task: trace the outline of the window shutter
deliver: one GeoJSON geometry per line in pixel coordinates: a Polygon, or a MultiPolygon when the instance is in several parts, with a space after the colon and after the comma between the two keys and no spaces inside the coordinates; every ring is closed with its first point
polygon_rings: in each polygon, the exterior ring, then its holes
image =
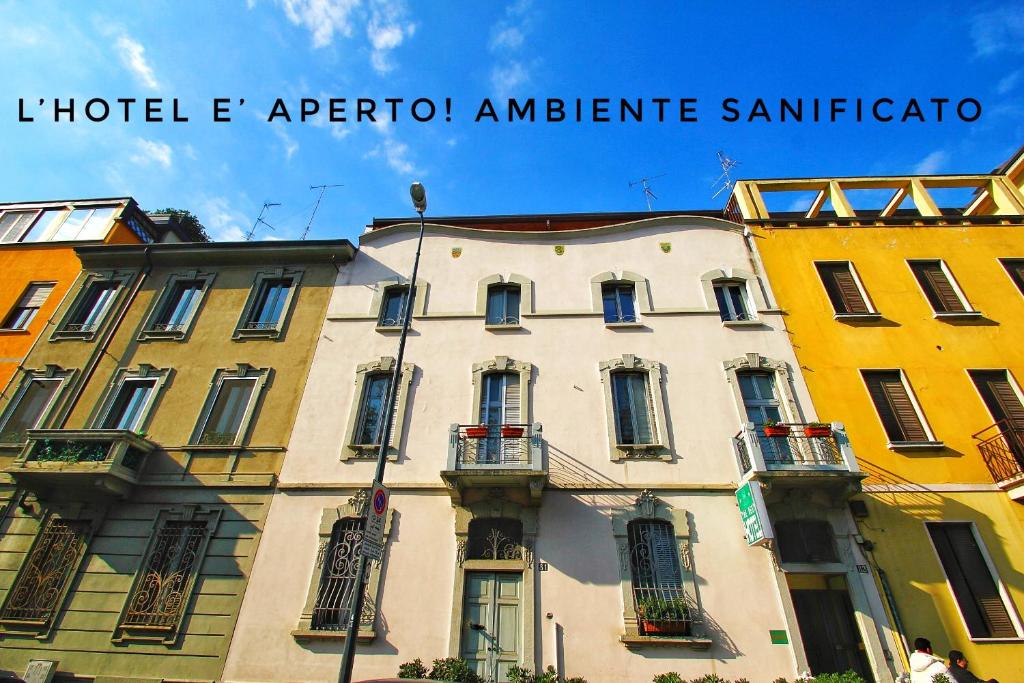
{"type": "Polygon", "coordinates": [[[44,284],[33,284],[28,287],[19,305],[24,308],[38,308],[43,305],[54,287],[53,283],[46,283],[44,284]]]}
{"type": "Polygon", "coordinates": [[[870,312],[866,302],[857,284],[853,274],[851,265],[847,262],[841,263],[818,263],[816,266],[830,300],[837,313],[848,313],[857,314],[870,312]]]}
{"type": "Polygon", "coordinates": [[[941,261],[912,262],[911,267],[935,312],[963,312],[968,310],[961,300],[942,266],[941,261]]]}
{"type": "Polygon", "coordinates": [[[0,242],[13,242],[17,241],[23,231],[36,215],[36,212],[8,212],[0,216],[0,242]]]}
{"type": "Polygon", "coordinates": [[[1002,263],[1007,270],[1012,280],[1023,295],[1024,293],[1024,260],[1010,259],[1003,259],[1002,263]]]}
{"type": "Polygon", "coordinates": [[[390,428],[388,446],[393,448],[397,448],[397,418],[399,406],[402,399],[402,383],[403,373],[400,372],[395,390],[395,399],[390,421],[390,428]]]}
{"type": "Polygon", "coordinates": [[[928,523],[927,527],[938,552],[942,567],[948,579],[972,637],[1012,638],[1018,635],[1003,601],[994,578],[982,554],[969,523],[928,523]]]}
{"type": "Polygon", "coordinates": [[[637,418],[639,442],[652,444],[657,443],[655,423],[655,411],[653,397],[653,391],[656,389],[650,384],[648,373],[638,374],[638,388],[644,398],[646,404],[643,408],[646,415],[646,419],[637,418]]]}
{"type": "Polygon", "coordinates": [[[675,544],[673,536],[673,527],[665,522],[661,524],[653,524],[650,528],[656,584],[658,588],[681,588],[682,580],[679,561],[675,551],[675,544]]]}
{"type": "Polygon", "coordinates": [[[521,408],[521,393],[520,388],[519,375],[515,373],[506,373],[504,376],[504,423],[518,423],[522,422],[521,408]]]}
{"type": "Polygon", "coordinates": [[[889,439],[893,441],[928,441],[929,439],[915,409],[899,371],[874,371],[864,373],[870,395],[875,405],[889,439]]]}

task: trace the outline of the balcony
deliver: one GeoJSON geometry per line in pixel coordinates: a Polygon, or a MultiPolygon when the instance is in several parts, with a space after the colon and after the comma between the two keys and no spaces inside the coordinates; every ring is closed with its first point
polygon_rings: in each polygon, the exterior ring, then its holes
{"type": "Polygon", "coordinates": [[[487,491],[493,488],[519,489],[524,495],[524,502],[533,505],[539,504],[543,489],[549,477],[544,465],[542,427],[540,423],[495,425],[451,424],[449,435],[447,469],[440,474],[447,486],[454,505],[462,504],[465,493],[473,489],[487,491]]]}
{"type": "Polygon", "coordinates": [[[28,430],[26,444],[15,462],[4,470],[21,486],[30,490],[43,499],[55,495],[63,498],[72,493],[88,498],[126,497],[139,480],[147,454],[156,449],[156,444],[128,430],[93,429],[83,430],[47,430],[28,430]]]}
{"type": "Polygon", "coordinates": [[[999,487],[1008,493],[1011,499],[1024,504],[1024,428],[1011,426],[1008,422],[1002,421],[985,428],[972,436],[979,441],[978,448],[995,481],[999,487]]]}
{"type": "Polygon", "coordinates": [[[769,429],[747,422],[733,440],[742,480],[755,479],[775,488],[791,488],[803,486],[835,487],[837,493],[848,496],[860,491],[860,481],[867,476],[860,471],[842,423],[836,422],[823,426],[797,423],[778,424],[769,429]]]}

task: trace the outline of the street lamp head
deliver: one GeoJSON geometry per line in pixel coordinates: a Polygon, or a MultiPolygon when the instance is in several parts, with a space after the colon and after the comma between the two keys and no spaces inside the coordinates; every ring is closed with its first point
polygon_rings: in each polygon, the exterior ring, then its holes
{"type": "Polygon", "coordinates": [[[425,187],[419,182],[414,182],[410,187],[410,193],[414,208],[419,213],[424,213],[427,207],[427,201],[425,187]]]}

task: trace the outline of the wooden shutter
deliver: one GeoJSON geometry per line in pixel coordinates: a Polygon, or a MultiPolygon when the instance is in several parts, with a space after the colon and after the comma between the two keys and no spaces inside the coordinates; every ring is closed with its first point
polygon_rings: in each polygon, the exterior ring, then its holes
{"type": "Polygon", "coordinates": [[[503,423],[518,423],[522,422],[521,408],[521,393],[520,388],[519,375],[515,373],[504,373],[504,414],[503,423]]]}
{"type": "Polygon", "coordinates": [[[1024,428],[1024,406],[1009,380],[1008,372],[1004,370],[992,371],[970,371],[970,375],[993,418],[997,422],[1005,421],[1009,427],[1024,428]]]}
{"type": "Polygon", "coordinates": [[[975,638],[1014,638],[1018,635],[1000,594],[995,579],[986,562],[969,523],[930,523],[927,527],[939,556],[940,562],[951,586],[971,636],[975,638]]]}
{"type": "Polygon", "coordinates": [[[397,448],[397,416],[399,411],[399,407],[402,396],[403,373],[399,372],[398,380],[395,389],[395,396],[394,407],[391,413],[389,438],[388,443],[388,447],[397,448]]]}
{"type": "Polygon", "coordinates": [[[25,308],[40,308],[46,300],[54,287],[53,283],[43,283],[41,284],[32,284],[26,289],[19,306],[25,308]]]}
{"type": "Polygon", "coordinates": [[[899,371],[887,371],[867,371],[863,373],[867,384],[869,393],[875,405],[888,437],[892,441],[909,442],[930,440],[918,415],[899,371]]]}
{"type": "Polygon", "coordinates": [[[837,313],[847,313],[858,314],[871,312],[855,280],[851,266],[847,261],[841,263],[817,263],[816,267],[822,280],[833,307],[837,313]]]}
{"type": "Polygon", "coordinates": [[[19,238],[26,227],[31,223],[37,212],[30,211],[28,212],[7,212],[0,216],[0,242],[16,242],[19,238]]]}
{"type": "Polygon", "coordinates": [[[965,312],[967,308],[957,293],[945,270],[943,269],[941,261],[920,261],[911,263],[911,267],[928,300],[936,312],[965,312]]]}

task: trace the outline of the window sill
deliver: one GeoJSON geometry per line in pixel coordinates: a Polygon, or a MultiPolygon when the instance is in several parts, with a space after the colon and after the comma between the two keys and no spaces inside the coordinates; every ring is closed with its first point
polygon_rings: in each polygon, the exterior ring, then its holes
{"type": "MultiPolygon", "coordinates": [[[[344,641],[347,637],[347,631],[322,631],[306,629],[297,629],[290,632],[293,638],[297,641],[338,640],[344,641]]],[[[375,630],[358,629],[356,641],[360,643],[371,643],[376,637],[375,630]]]]}
{"type": "Polygon", "coordinates": [[[729,328],[739,328],[760,327],[767,326],[763,321],[754,319],[755,320],[728,320],[722,321],[722,326],[729,328]]]}
{"type": "Polygon", "coordinates": [[[519,324],[485,324],[484,329],[488,331],[496,332],[521,330],[522,326],[519,324]]]}
{"type": "Polygon", "coordinates": [[[631,322],[606,322],[605,324],[606,328],[613,329],[619,329],[638,328],[643,327],[642,323],[638,321],[631,322]]]}
{"type": "Polygon", "coordinates": [[[217,444],[189,444],[184,447],[184,450],[191,451],[209,452],[222,451],[241,451],[244,447],[239,444],[225,444],[221,445],[217,444]]]}
{"type": "Polygon", "coordinates": [[[624,634],[619,637],[620,642],[630,649],[645,647],[671,646],[678,647],[686,647],[698,650],[707,650],[714,642],[709,638],[690,636],[649,636],[624,634]]]}
{"type": "Polygon", "coordinates": [[[875,321],[883,319],[881,313],[875,312],[871,312],[869,313],[836,313],[833,317],[836,321],[845,322],[875,321]]]}
{"type": "Polygon", "coordinates": [[[933,315],[934,318],[940,320],[964,320],[977,319],[982,317],[982,313],[979,311],[965,311],[961,312],[935,312],[933,315]]]}
{"type": "Polygon", "coordinates": [[[387,334],[393,334],[400,333],[402,329],[402,325],[393,325],[385,326],[377,325],[375,328],[378,333],[387,334]]]}
{"type": "Polygon", "coordinates": [[[96,332],[94,331],[83,332],[79,331],[57,330],[51,334],[50,341],[72,340],[91,341],[95,338],[96,332]]]}
{"type": "Polygon", "coordinates": [[[31,334],[29,330],[25,328],[0,328],[0,335],[26,335],[31,334]]]}
{"type": "Polygon", "coordinates": [[[138,336],[138,341],[180,341],[184,339],[186,335],[186,330],[183,329],[179,330],[143,330],[138,336]]]}
{"type": "Polygon", "coordinates": [[[615,444],[616,451],[613,455],[613,461],[618,460],[642,460],[651,461],[655,460],[670,461],[671,457],[664,445],[660,444],[615,444]]]}
{"type": "MultiPolygon", "coordinates": [[[[345,447],[346,457],[342,457],[342,461],[346,461],[351,460],[365,462],[371,462],[376,461],[380,448],[379,444],[347,444],[345,447]]],[[[389,462],[396,462],[398,458],[397,448],[389,447],[386,457],[389,462]]]]}
{"type": "Polygon", "coordinates": [[[281,331],[279,328],[257,329],[251,329],[237,328],[232,337],[235,340],[258,339],[275,339],[281,336],[281,331]]]}
{"type": "Polygon", "coordinates": [[[940,441],[915,441],[913,442],[887,442],[887,448],[894,451],[917,451],[940,450],[945,448],[944,442],[940,441]]]}

